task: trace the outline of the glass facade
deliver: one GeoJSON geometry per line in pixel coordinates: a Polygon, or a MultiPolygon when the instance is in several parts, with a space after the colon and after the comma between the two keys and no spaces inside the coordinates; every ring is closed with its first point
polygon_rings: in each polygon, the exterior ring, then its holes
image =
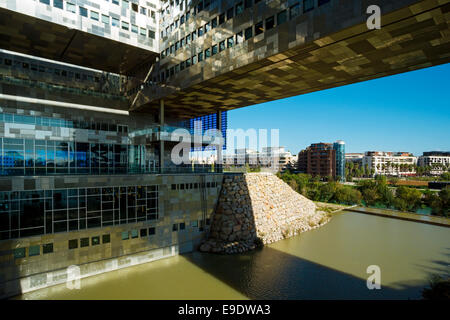
{"type": "Polygon", "coordinates": [[[72,231],[138,222],[158,219],[158,185],[144,186],[110,187],[28,191],[16,192],[0,192],[0,240],[38,235],[72,231]]]}
{"type": "Polygon", "coordinates": [[[0,122],[19,124],[44,126],[57,127],[73,128],[94,130],[101,131],[108,131],[121,133],[126,134],[128,133],[128,126],[108,123],[101,123],[92,121],[88,121],[68,120],[60,118],[41,117],[35,116],[24,115],[5,113],[0,113],[0,122]]]}
{"type": "Polygon", "coordinates": [[[145,146],[141,145],[128,145],[97,143],[89,143],[70,141],[32,140],[24,139],[0,138],[0,174],[6,176],[17,175],[21,176],[40,175],[69,174],[116,174],[145,172],[145,146]]]}
{"type": "MultiPolygon", "coordinates": [[[[179,124],[181,126],[188,129],[191,134],[195,134],[196,132],[200,132],[203,136],[207,130],[214,129],[218,127],[217,113],[204,116],[190,119],[179,124]]],[[[228,121],[227,118],[227,111],[223,111],[221,114],[221,122],[222,130],[221,130],[224,141],[223,149],[225,150],[227,145],[226,134],[228,121]]],[[[201,151],[208,150],[214,150],[216,147],[205,147],[201,147],[201,151]]],[[[200,147],[196,148],[193,148],[192,151],[199,151],[200,147]]]]}
{"type": "Polygon", "coordinates": [[[340,177],[341,181],[345,181],[345,143],[342,141],[338,141],[333,144],[333,149],[336,150],[336,176],[340,177]]]}

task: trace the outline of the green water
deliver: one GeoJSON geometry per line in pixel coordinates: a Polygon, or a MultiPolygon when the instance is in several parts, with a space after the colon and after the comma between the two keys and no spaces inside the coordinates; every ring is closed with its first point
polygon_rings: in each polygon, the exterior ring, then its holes
{"type": "Polygon", "coordinates": [[[267,246],[260,250],[242,255],[215,255],[196,252],[83,279],[79,290],[70,290],[62,285],[25,294],[21,299],[300,299],[413,299],[420,298],[421,289],[428,284],[427,279],[432,273],[448,274],[450,262],[450,229],[419,223],[349,212],[337,215],[325,226],[302,234],[296,237],[267,246]],[[381,290],[368,290],[366,284],[367,275],[366,270],[369,265],[378,265],[381,269],[381,290]]]}

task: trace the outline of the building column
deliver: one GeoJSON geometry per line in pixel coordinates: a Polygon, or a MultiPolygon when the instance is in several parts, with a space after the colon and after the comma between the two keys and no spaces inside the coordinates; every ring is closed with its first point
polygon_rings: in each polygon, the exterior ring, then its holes
{"type": "MultiPolygon", "coordinates": [[[[218,147],[217,148],[217,160],[216,162],[220,165],[224,164],[223,163],[222,154],[222,144],[218,147]]],[[[217,114],[217,129],[221,134],[222,132],[222,122],[221,111],[218,111],[217,114]]]]}
{"type": "MultiPolygon", "coordinates": [[[[164,167],[164,151],[165,153],[164,146],[164,142],[161,138],[161,134],[160,136],[160,154],[159,165],[161,170],[161,174],[164,167]]],[[[159,117],[160,123],[160,133],[163,128],[164,124],[164,99],[161,99],[160,102],[159,117]]]]}

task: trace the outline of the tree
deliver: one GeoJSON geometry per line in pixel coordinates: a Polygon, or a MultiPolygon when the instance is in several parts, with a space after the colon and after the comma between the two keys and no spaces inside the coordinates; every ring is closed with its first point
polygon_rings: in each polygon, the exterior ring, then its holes
{"type": "Polygon", "coordinates": [[[407,211],[414,211],[420,207],[421,203],[422,193],[418,190],[413,188],[409,188],[404,186],[399,186],[396,191],[396,198],[394,203],[400,210],[407,211]]]}

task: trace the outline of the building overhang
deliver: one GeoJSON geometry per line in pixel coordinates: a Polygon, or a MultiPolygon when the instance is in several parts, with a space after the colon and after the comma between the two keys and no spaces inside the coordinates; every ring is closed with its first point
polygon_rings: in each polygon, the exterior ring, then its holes
{"type": "Polygon", "coordinates": [[[157,53],[131,45],[68,27],[4,8],[0,6],[0,48],[12,51],[63,62],[119,74],[129,75],[140,69],[143,65],[147,65],[155,60],[157,53]]]}
{"type": "MultiPolygon", "coordinates": [[[[159,100],[164,98],[166,111],[180,118],[190,118],[213,113],[219,110],[224,111],[364,81],[438,65],[450,62],[450,1],[422,0],[424,1],[384,1],[385,5],[382,9],[381,29],[368,30],[366,23],[367,16],[365,4],[373,4],[366,1],[357,4],[342,5],[350,18],[357,11],[356,18],[360,22],[319,38],[300,41],[301,44],[287,48],[287,43],[283,45],[289,35],[287,24],[279,27],[278,35],[274,32],[267,36],[278,37],[278,46],[285,48],[278,53],[247,64],[243,62],[228,66],[230,71],[218,74],[214,70],[214,65],[222,58],[227,63],[225,55],[216,57],[211,63],[198,64],[183,71],[188,75],[178,82],[177,77],[171,82],[143,90],[137,99],[136,110],[146,111],[159,108],[159,100]],[[208,74],[210,78],[200,78],[199,73],[208,74]],[[188,81],[186,77],[191,77],[193,81],[188,81]]],[[[341,26],[349,23],[342,20],[341,13],[331,11],[322,16],[341,26]]],[[[312,21],[314,16],[310,15],[304,18],[304,27],[311,25],[318,28],[319,21],[312,21]]],[[[306,36],[298,32],[297,39],[306,36]]],[[[252,43],[261,48],[261,44],[252,43]]]]}

